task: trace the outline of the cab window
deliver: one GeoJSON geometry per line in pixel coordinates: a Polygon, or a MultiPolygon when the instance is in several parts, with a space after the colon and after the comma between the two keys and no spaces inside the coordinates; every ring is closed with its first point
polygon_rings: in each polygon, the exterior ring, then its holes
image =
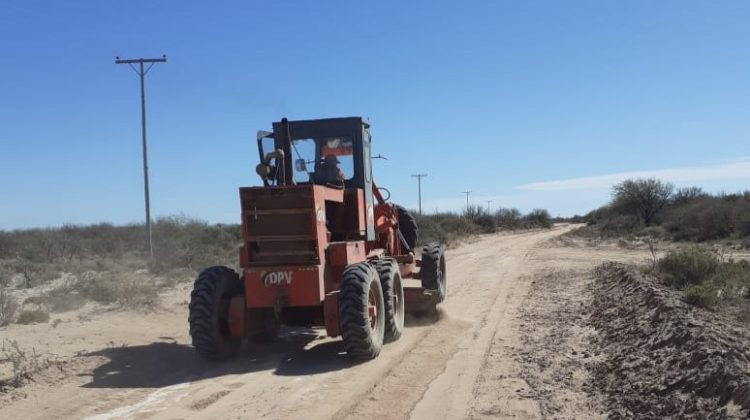
{"type": "Polygon", "coordinates": [[[320,147],[321,164],[325,162],[326,157],[331,156],[335,157],[335,159],[328,157],[329,161],[338,161],[338,167],[343,174],[345,180],[351,180],[354,176],[353,142],[350,137],[329,137],[320,139],[319,145],[320,147]]]}

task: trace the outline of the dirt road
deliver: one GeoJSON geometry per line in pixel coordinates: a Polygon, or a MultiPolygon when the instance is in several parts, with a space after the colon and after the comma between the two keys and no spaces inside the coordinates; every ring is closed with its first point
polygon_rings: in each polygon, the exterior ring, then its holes
{"type": "Polygon", "coordinates": [[[52,371],[0,407],[0,418],[200,418],[223,419],[266,418],[273,419],[296,418],[321,419],[375,418],[454,419],[494,417],[538,418],[553,413],[565,417],[600,417],[599,402],[589,400],[582,390],[587,375],[582,363],[573,363],[557,349],[575,349],[586,336],[585,329],[572,330],[575,322],[563,325],[566,316],[579,317],[573,310],[563,310],[580,298],[576,284],[562,287],[575,270],[588,270],[601,260],[614,258],[568,247],[555,249],[547,242],[570,228],[560,227],[549,230],[487,236],[448,251],[448,298],[436,323],[411,323],[400,340],[386,346],[377,360],[355,366],[347,360],[339,340],[325,339],[322,330],[286,329],[276,344],[245,349],[237,360],[217,365],[200,361],[188,343],[186,313],[189,290],[186,285],[165,298],[163,308],[156,313],[106,312],[82,320],[64,320],[57,325],[15,326],[3,332],[23,345],[56,354],[65,361],[57,375],[52,371]],[[537,289],[562,291],[559,297],[539,296],[537,289]],[[546,352],[548,356],[542,364],[533,355],[546,352]],[[559,331],[567,331],[563,341],[553,339],[559,331]],[[549,367],[562,376],[549,374],[549,367]]]}

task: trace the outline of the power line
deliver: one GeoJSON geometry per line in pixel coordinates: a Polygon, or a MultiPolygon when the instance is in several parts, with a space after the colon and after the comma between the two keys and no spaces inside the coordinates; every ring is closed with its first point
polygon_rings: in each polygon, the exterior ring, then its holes
{"type": "Polygon", "coordinates": [[[417,178],[418,182],[418,207],[418,212],[421,217],[422,214],[422,209],[421,182],[422,178],[427,176],[427,174],[414,174],[410,176],[417,178]]]}
{"type": "Polygon", "coordinates": [[[126,64],[134,70],[140,77],[141,107],[142,131],[142,146],[143,160],[144,186],[145,206],[149,253],[150,258],[153,259],[153,253],[152,234],[150,210],[150,200],[147,153],[146,128],[146,113],[145,90],[145,76],[155,63],[166,63],[166,55],[162,55],[162,58],[152,59],[120,59],[120,57],[116,57],[115,64],[126,64]],[[144,69],[146,62],[149,66],[144,69]],[[133,65],[138,63],[138,67],[133,65]]]}

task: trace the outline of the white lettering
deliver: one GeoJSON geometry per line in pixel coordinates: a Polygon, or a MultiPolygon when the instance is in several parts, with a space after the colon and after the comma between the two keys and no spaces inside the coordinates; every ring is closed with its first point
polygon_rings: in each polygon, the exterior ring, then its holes
{"type": "Polygon", "coordinates": [[[264,275],[263,278],[264,285],[267,287],[272,286],[279,286],[284,284],[291,285],[292,281],[292,271],[287,271],[285,272],[269,272],[264,275]]]}

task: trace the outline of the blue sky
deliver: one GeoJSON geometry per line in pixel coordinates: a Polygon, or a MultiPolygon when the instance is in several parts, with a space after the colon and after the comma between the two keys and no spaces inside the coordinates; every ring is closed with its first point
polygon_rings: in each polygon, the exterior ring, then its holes
{"type": "Polygon", "coordinates": [[[471,201],[528,210],[539,206],[561,216],[585,212],[608,201],[610,184],[624,177],[657,175],[680,185],[701,185],[712,191],[747,189],[750,171],[750,1],[655,1],[340,2],[0,1],[0,229],[106,221],[121,223],[143,220],[138,78],[128,67],[114,65],[114,57],[168,56],[168,63],[153,68],[147,79],[152,211],[155,216],[181,214],[214,222],[239,221],[238,186],[259,184],[254,134],[284,116],[295,119],[358,115],[371,118],[374,153],[389,157],[375,162],[375,179],[392,191],[394,201],[416,207],[416,182],[409,174],[428,173],[422,184],[425,211],[458,209],[465,203],[461,191],[472,190],[471,201]]]}

